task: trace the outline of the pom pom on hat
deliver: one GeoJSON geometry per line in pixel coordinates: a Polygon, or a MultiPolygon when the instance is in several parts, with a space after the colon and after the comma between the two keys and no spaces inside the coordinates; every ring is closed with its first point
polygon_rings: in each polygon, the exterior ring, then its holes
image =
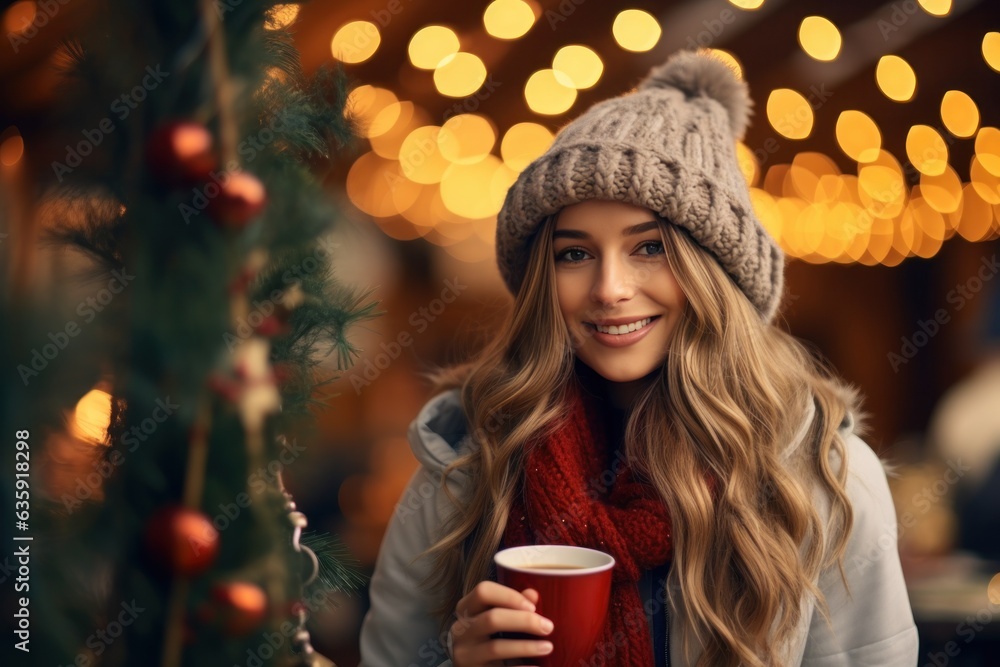
{"type": "Polygon", "coordinates": [[[640,90],[671,87],[681,90],[689,97],[706,97],[717,101],[728,113],[730,129],[735,139],[742,139],[749,122],[752,104],[746,83],[736,77],[729,65],[712,56],[692,51],[683,51],[674,55],[663,64],[652,69],[648,75],[637,88],[640,90]]]}

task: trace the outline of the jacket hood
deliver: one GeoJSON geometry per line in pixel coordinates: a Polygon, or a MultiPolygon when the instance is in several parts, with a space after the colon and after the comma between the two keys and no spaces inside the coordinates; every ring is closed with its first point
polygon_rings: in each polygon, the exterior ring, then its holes
{"type": "MultiPolygon", "coordinates": [[[[420,463],[432,472],[439,472],[470,449],[473,443],[468,434],[468,427],[461,401],[459,389],[451,389],[435,396],[427,402],[409,426],[408,437],[412,451],[420,463]]],[[[783,453],[783,458],[788,459],[799,447],[803,441],[815,414],[815,402],[807,399],[804,406],[804,420],[783,453]]],[[[854,430],[854,416],[849,412],[839,428],[844,437],[854,430]]]]}
{"type": "Polygon", "coordinates": [[[451,389],[435,396],[427,402],[410,425],[408,431],[408,438],[412,451],[420,463],[432,472],[440,472],[466,450],[471,444],[471,440],[468,436],[468,428],[458,389],[451,389]]]}

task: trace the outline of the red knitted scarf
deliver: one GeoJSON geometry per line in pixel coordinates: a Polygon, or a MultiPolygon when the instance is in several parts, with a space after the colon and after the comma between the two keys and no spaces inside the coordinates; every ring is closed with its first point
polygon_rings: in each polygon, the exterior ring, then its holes
{"type": "Polygon", "coordinates": [[[525,461],[523,496],[515,500],[503,539],[504,547],[538,544],[567,544],[597,549],[610,554],[616,559],[608,620],[597,651],[606,656],[614,646],[614,665],[622,667],[652,667],[654,663],[651,637],[637,585],[643,571],[665,563],[671,558],[672,540],[671,524],[666,508],[652,487],[634,478],[630,468],[608,443],[600,408],[593,397],[572,382],[566,396],[568,412],[564,425],[554,435],[531,442],[525,461]]]}

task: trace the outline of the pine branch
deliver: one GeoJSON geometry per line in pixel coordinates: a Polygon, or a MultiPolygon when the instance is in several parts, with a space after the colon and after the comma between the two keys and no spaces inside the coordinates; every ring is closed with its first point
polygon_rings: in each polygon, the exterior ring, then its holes
{"type": "Polygon", "coordinates": [[[310,548],[316,555],[320,566],[317,580],[307,589],[307,598],[312,599],[321,597],[323,593],[341,592],[352,593],[366,587],[369,578],[360,573],[360,565],[340,538],[329,534],[310,531],[303,534],[300,540],[301,544],[310,548]]]}

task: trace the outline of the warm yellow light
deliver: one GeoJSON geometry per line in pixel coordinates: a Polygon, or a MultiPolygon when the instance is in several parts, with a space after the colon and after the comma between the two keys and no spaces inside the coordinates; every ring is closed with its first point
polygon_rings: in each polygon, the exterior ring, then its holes
{"type": "Polygon", "coordinates": [[[810,203],[803,209],[796,220],[796,225],[798,229],[799,256],[807,256],[818,252],[823,241],[826,209],[825,205],[817,203],[810,203]]]}
{"type": "Polygon", "coordinates": [[[828,206],[824,241],[820,248],[821,252],[833,260],[844,263],[849,263],[857,259],[849,252],[854,249],[858,232],[854,224],[854,216],[857,209],[855,205],[842,202],[830,202],[828,206]]]}
{"type": "Polygon", "coordinates": [[[419,190],[418,194],[411,205],[401,210],[401,215],[419,228],[428,229],[434,227],[439,221],[434,214],[432,206],[435,197],[439,195],[439,188],[437,184],[418,186],[419,190]]]}
{"type": "Polygon", "coordinates": [[[22,137],[18,132],[4,139],[0,145],[0,164],[9,167],[15,165],[22,159],[24,151],[24,142],[22,137]]]}
{"type": "Polygon", "coordinates": [[[821,179],[827,176],[834,176],[839,175],[839,170],[834,162],[830,158],[823,154],[815,152],[801,152],[796,155],[785,177],[786,183],[783,188],[788,194],[799,197],[808,203],[833,199],[837,194],[834,188],[829,187],[821,188],[821,179]]]}
{"type": "Polygon", "coordinates": [[[496,141],[496,133],[491,123],[483,116],[472,114],[461,114],[449,118],[443,125],[437,136],[438,147],[442,156],[450,162],[469,164],[478,162],[485,158],[491,151],[496,141]]]}
{"type": "Polygon", "coordinates": [[[659,40],[662,32],[661,28],[657,20],[650,13],[637,9],[628,9],[619,13],[614,20],[612,31],[616,42],[624,49],[635,52],[643,52],[651,50],[659,40]]]}
{"type": "Polygon", "coordinates": [[[739,167],[747,183],[748,187],[752,187],[756,185],[759,179],[759,166],[757,158],[749,148],[740,140],[736,146],[736,155],[739,167]]]}
{"type": "Polygon", "coordinates": [[[899,56],[888,55],[880,58],[876,68],[876,80],[880,89],[889,99],[899,102],[909,101],[914,96],[916,85],[916,79],[915,74],[911,66],[899,56]]]}
{"type": "Polygon", "coordinates": [[[894,228],[893,221],[889,219],[874,218],[872,221],[871,231],[868,242],[867,253],[874,259],[875,263],[882,263],[886,258],[892,248],[892,243],[894,235],[894,228]]]}
{"type": "Polygon", "coordinates": [[[917,170],[930,176],[936,176],[944,173],[948,160],[948,149],[943,137],[933,128],[926,125],[915,125],[910,128],[906,140],[906,150],[908,158],[917,170]]]}
{"type": "Polygon", "coordinates": [[[408,55],[411,62],[414,66],[420,69],[432,70],[438,67],[442,60],[458,52],[460,48],[460,42],[454,31],[449,28],[438,25],[430,25],[420,29],[412,37],[408,46],[408,55]]]}
{"type": "Polygon", "coordinates": [[[357,126],[359,135],[368,137],[381,134],[388,130],[396,121],[399,115],[399,104],[397,98],[390,90],[366,84],[353,89],[348,96],[345,107],[345,114],[354,121],[357,126]]]}
{"type": "Polygon", "coordinates": [[[486,9],[483,16],[483,21],[487,32],[494,37],[501,39],[516,39],[525,34],[532,26],[536,19],[535,13],[530,5],[522,0],[494,0],[486,9]]]}
{"type": "Polygon", "coordinates": [[[890,219],[900,214],[905,206],[908,193],[902,169],[895,157],[883,149],[877,158],[870,162],[861,164],[858,173],[858,195],[866,210],[876,218],[890,219]]]}
{"type": "Polygon", "coordinates": [[[352,165],[346,180],[347,195],[355,206],[369,215],[377,217],[387,217],[396,215],[413,204],[420,190],[419,185],[404,176],[397,161],[382,158],[371,151],[360,156],[352,165]]]}
{"type": "Polygon", "coordinates": [[[496,156],[490,155],[485,159],[472,165],[453,164],[448,167],[443,176],[440,188],[441,198],[445,206],[453,213],[472,219],[484,218],[497,214],[503,202],[503,197],[491,183],[498,169],[504,165],[496,156]]]}
{"type": "Polygon", "coordinates": [[[369,139],[383,135],[394,127],[401,117],[404,107],[402,103],[398,102],[390,104],[377,113],[368,127],[368,131],[362,135],[367,136],[369,139]]]}
{"type": "Polygon", "coordinates": [[[559,76],[553,69],[545,69],[534,72],[529,78],[525,85],[524,94],[529,108],[536,113],[546,115],[557,115],[565,112],[572,106],[576,99],[577,94],[574,88],[565,84],[562,80],[565,77],[559,76]]]}
{"type": "Polygon", "coordinates": [[[851,203],[861,206],[860,196],[858,194],[858,180],[856,175],[842,174],[839,179],[840,185],[839,199],[846,203],[851,203]]]}
{"type": "Polygon", "coordinates": [[[889,252],[886,257],[881,263],[887,267],[894,267],[899,265],[906,256],[901,254],[894,248],[890,248],[889,252]]]}
{"type": "MultiPolygon", "coordinates": [[[[489,197],[492,202],[498,202],[502,205],[508,191],[517,179],[519,172],[510,168],[505,164],[501,162],[495,168],[489,184],[489,197]]],[[[488,238],[492,241],[495,237],[495,223],[492,228],[494,234],[488,238]]],[[[499,212],[499,206],[496,211],[499,212]]]]}
{"type": "Polygon", "coordinates": [[[799,216],[808,205],[798,197],[782,197],[776,201],[782,216],[782,235],[781,240],[782,246],[788,254],[794,257],[802,257],[808,253],[803,236],[803,229],[798,223],[799,216]]]}
{"type": "Polygon", "coordinates": [[[486,78],[486,67],[478,56],[465,52],[459,52],[445,58],[434,71],[433,77],[436,88],[443,95],[454,97],[465,97],[473,93],[480,88],[486,78]]]}
{"type": "MultiPolygon", "coordinates": [[[[492,243],[482,240],[478,235],[474,234],[466,239],[444,247],[445,252],[459,261],[475,265],[485,262],[495,255],[495,249],[492,243]]],[[[479,221],[471,223],[475,226],[479,221]]]]}
{"type": "Polygon", "coordinates": [[[1000,32],[990,32],[985,34],[982,43],[982,51],[985,62],[995,71],[1000,72],[1000,32]]]}
{"type": "MultiPolygon", "coordinates": [[[[361,118],[367,114],[371,116],[370,110],[376,98],[376,87],[371,85],[365,84],[352,89],[348,94],[345,106],[345,116],[351,117],[360,122],[361,118]]],[[[393,101],[397,98],[392,94],[393,101]]]]}
{"type": "Polygon", "coordinates": [[[419,127],[411,131],[403,141],[400,147],[398,158],[402,172],[409,179],[422,184],[431,184],[439,182],[444,171],[449,164],[438,148],[439,127],[431,125],[419,127]]]}
{"type": "Polygon", "coordinates": [[[515,172],[519,172],[548,149],[554,138],[553,134],[545,127],[536,123],[528,122],[522,122],[510,127],[505,134],[501,143],[501,155],[506,166],[515,172]]]}
{"type": "Polygon", "coordinates": [[[951,10],[952,3],[951,0],[918,0],[920,6],[929,14],[935,16],[946,16],[951,10]]]}
{"type": "Polygon", "coordinates": [[[370,58],[376,51],[380,43],[381,37],[376,25],[368,21],[353,21],[342,26],[335,34],[331,42],[331,51],[334,58],[348,64],[361,63],[370,58]]]}
{"type": "Polygon", "coordinates": [[[292,24],[296,19],[300,9],[300,5],[296,3],[274,5],[266,14],[265,28],[271,30],[277,30],[286,28],[292,24]]]}
{"type": "Polygon", "coordinates": [[[836,124],[836,138],[841,149],[846,155],[859,162],[868,162],[877,158],[881,147],[881,134],[877,125],[867,114],[856,110],[846,110],[841,113],[836,124]]]}
{"type": "MultiPolygon", "coordinates": [[[[928,259],[934,257],[940,250],[943,244],[942,240],[928,236],[925,233],[921,238],[920,246],[914,249],[914,255],[921,258],[928,259]]],[[[927,209],[933,211],[928,206],[927,209]]]]}
{"type": "Polygon", "coordinates": [[[986,201],[993,205],[1000,205],[1000,176],[992,174],[985,168],[978,158],[973,156],[970,169],[970,183],[981,197],[986,201]]]}
{"type": "Polygon", "coordinates": [[[939,251],[946,236],[946,224],[942,215],[929,206],[921,196],[916,196],[911,199],[907,207],[920,230],[922,235],[922,241],[919,248],[914,249],[916,255],[925,258],[933,257],[939,251]]]}
{"type": "Polygon", "coordinates": [[[842,225],[850,240],[844,252],[847,261],[859,262],[864,255],[868,246],[873,220],[870,214],[856,203],[847,201],[839,211],[843,218],[842,225]]]}
{"type": "Polygon", "coordinates": [[[32,0],[22,0],[9,6],[4,14],[4,24],[5,32],[10,33],[19,34],[25,32],[35,21],[37,14],[37,8],[36,3],[32,0]]]}
{"type": "Polygon", "coordinates": [[[916,223],[915,218],[908,204],[899,217],[894,220],[894,231],[893,248],[902,257],[908,257],[914,255],[922,240],[922,232],[916,223]]]}
{"type": "Polygon", "coordinates": [[[947,130],[956,137],[968,138],[973,135],[978,127],[980,116],[977,106],[970,96],[962,91],[950,90],[944,94],[941,105],[941,118],[947,130]]]}
{"type": "Polygon", "coordinates": [[[433,124],[428,114],[422,109],[417,107],[410,101],[401,101],[399,105],[399,114],[396,121],[389,130],[376,136],[370,136],[369,139],[373,152],[380,156],[388,159],[397,160],[402,143],[410,131],[418,127],[433,124]]]}
{"type": "Polygon", "coordinates": [[[798,92],[791,89],[783,88],[772,91],[768,98],[767,105],[767,115],[770,123],[779,134],[791,139],[804,139],[810,135],[813,124],[813,111],[807,99],[798,92]]]}
{"type": "Polygon", "coordinates": [[[451,247],[470,240],[475,241],[476,231],[475,220],[455,214],[448,209],[440,198],[440,189],[438,189],[438,195],[432,206],[432,212],[439,219],[432,231],[427,234],[428,240],[449,251],[451,247]]]}
{"type": "Polygon", "coordinates": [[[777,164],[769,167],[764,177],[763,184],[763,189],[773,196],[778,197],[783,196],[783,185],[790,166],[789,164],[777,164]]]}
{"type": "Polygon", "coordinates": [[[983,167],[990,173],[996,176],[1000,176],[1000,130],[993,127],[982,127],[978,132],[976,136],[975,149],[977,159],[981,162],[983,167]]]}
{"type": "Polygon", "coordinates": [[[110,423],[111,407],[111,396],[108,392],[98,389],[93,389],[88,392],[77,402],[74,412],[74,418],[71,424],[71,430],[76,437],[85,440],[98,443],[104,443],[110,423]]]}
{"type": "Polygon", "coordinates": [[[701,52],[719,60],[726,64],[733,71],[737,78],[743,79],[743,70],[742,65],[738,59],[730,52],[722,49],[712,48],[707,49],[700,49],[701,52]]]}
{"type": "Polygon", "coordinates": [[[993,210],[991,205],[981,197],[971,185],[967,184],[962,193],[962,199],[963,203],[961,219],[957,229],[958,234],[970,242],[977,242],[986,239],[991,233],[993,218],[993,210]]]}
{"type": "Polygon", "coordinates": [[[594,86],[599,80],[603,72],[603,64],[598,54],[588,47],[580,45],[568,45],[560,49],[554,57],[552,69],[565,76],[573,87],[579,89],[585,89],[594,86]]]}
{"type": "Polygon", "coordinates": [[[818,16],[808,16],[801,22],[798,33],[799,42],[804,51],[814,59],[822,61],[833,61],[839,53],[842,43],[842,37],[836,26],[828,19],[818,16]]]}
{"type": "MultiPolygon", "coordinates": [[[[961,221],[963,202],[959,202],[958,206],[955,210],[941,213],[943,219],[945,223],[946,230],[945,239],[949,239],[956,234],[961,221]]],[[[920,192],[920,186],[917,185],[912,189],[916,192],[920,192]]]]}
{"type": "Polygon", "coordinates": [[[764,0],[728,0],[732,5],[738,8],[746,10],[751,10],[758,9],[763,4],[764,0]]]}
{"type": "Polygon", "coordinates": [[[950,166],[946,166],[945,170],[942,174],[935,176],[929,176],[921,173],[920,182],[920,191],[927,203],[935,210],[941,213],[950,213],[958,209],[962,204],[962,184],[955,171],[950,166]]]}
{"type": "Polygon", "coordinates": [[[817,201],[830,203],[831,205],[837,202],[848,203],[853,202],[853,197],[848,191],[848,186],[843,174],[836,173],[834,174],[823,174],[819,177],[815,192],[815,197],[817,201]]]}
{"type": "Polygon", "coordinates": [[[384,205],[393,211],[392,215],[398,215],[404,210],[413,206],[417,198],[424,187],[437,187],[435,186],[423,186],[405,177],[402,172],[400,164],[391,162],[384,166],[380,175],[381,183],[377,185],[371,184],[371,195],[384,198],[387,189],[389,199],[391,199],[391,208],[388,204],[384,205]]]}

